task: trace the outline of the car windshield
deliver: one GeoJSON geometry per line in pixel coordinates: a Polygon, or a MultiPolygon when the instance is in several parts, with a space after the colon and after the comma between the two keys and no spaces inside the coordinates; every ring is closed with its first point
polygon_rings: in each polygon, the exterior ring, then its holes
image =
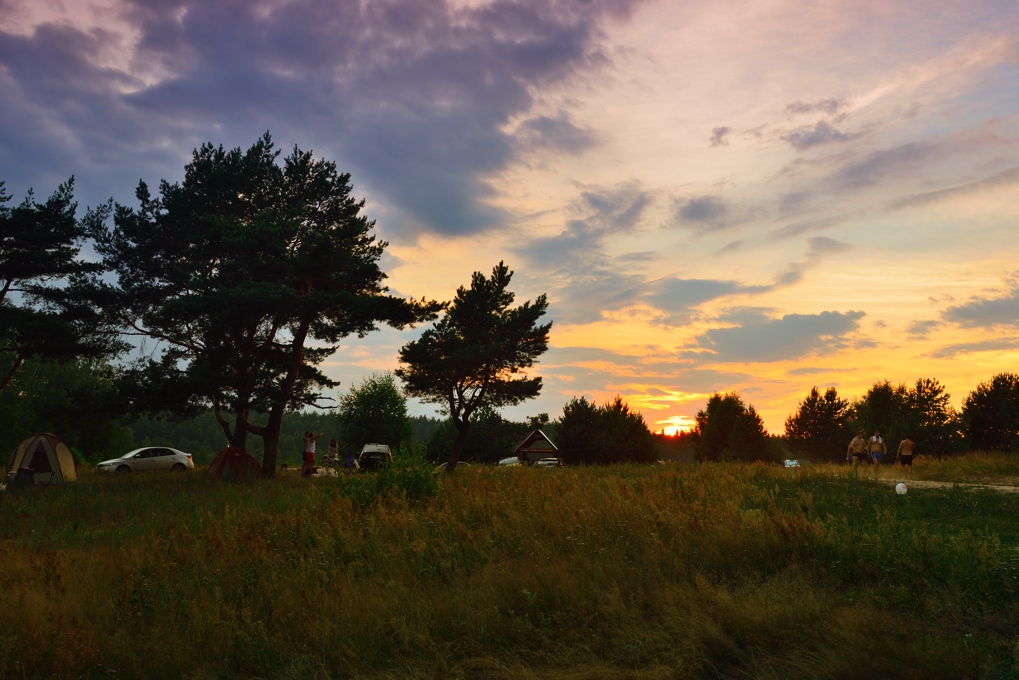
{"type": "Polygon", "coordinates": [[[120,457],[123,458],[130,458],[135,457],[135,455],[144,450],[144,448],[140,448],[131,451],[120,457]]]}

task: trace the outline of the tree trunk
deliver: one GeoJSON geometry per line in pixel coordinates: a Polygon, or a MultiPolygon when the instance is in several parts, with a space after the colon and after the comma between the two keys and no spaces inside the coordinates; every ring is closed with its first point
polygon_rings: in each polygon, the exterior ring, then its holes
{"type": "Polygon", "coordinates": [[[246,451],[246,442],[248,431],[246,419],[247,419],[248,409],[240,409],[236,415],[233,430],[222,414],[219,402],[215,400],[214,405],[214,414],[224,433],[229,445],[238,448],[243,451],[246,451]]]}
{"type": "Polygon", "coordinates": [[[470,422],[466,420],[461,424],[454,422],[458,432],[445,470],[446,474],[451,475],[453,474],[467,439],[470,422]]]}
{"type": "Polygon", "coordinates": [[[274,477],[277,464],[281,425],[284,408],[276,405],[270,412],[268,421],[261,435],[263,439],[264,451],[262,465],[262,477],[274,477]]]}
{"type": "Polygon", "coordinates": [[[246,425],[248,411],[246,408],[240,410],[236,416],[233,434],[230,440],[231,444],[242,451],[246,451],[246,443],[248,431],[246,425]]]}
{"type": "Polygon", "coordinates": [[[279,439],[283,414],[293,394],[298,377],[303,364],[303,347],[309,331],[311,320],[306,317],[295,332],[292,343],[293,349],[293,360],[288,372],[280,386],[278,394],[270,411],[268,422],[264,428],[254,427],[250,423],[246,424],[247,429],[263,438],[264,450],[262,469],[262,477],[274,477],[278,455],[279,439]]]}

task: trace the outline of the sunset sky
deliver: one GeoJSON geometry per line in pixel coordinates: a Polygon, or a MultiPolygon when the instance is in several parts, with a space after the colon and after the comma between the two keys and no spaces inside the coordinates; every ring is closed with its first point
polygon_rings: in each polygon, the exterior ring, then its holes
{"type": "MultiPolygon", "coordinates": [[[[18,201],[30,186],[44,196],[73,173],[81,208],[110,198],[132,205],[137,181],[179,180],[193,148],[207,141],[246,148],[268,129],[284,152],[298,144],[346,169],[389,248],[382,264],[394,292],[449,300],[474,272],[508,262],[519,302],[545,292],[550,299],[551,347],[535,371],[546,383],[540,398],[504,412],[515,420],[544,411],[555,418],[575,394],[603,402],[619,395],[642,412],[653,430],[688,424],[712,392],[738,390],[775,434],[811,386],[837,386],[842,397],[858,397],[874,382],[936,377],[947,385],[957,407],[968,391],[997,372],[1019,370],[1019,4],[1012,0],[725,0],[655,1],[594,0],[0,0],[0,178],[18,201]]],[[[395,368],[398,348],[417,334],[387,330],[343,346],[326,368],[347,387],[374,371],[395,368]]]]}

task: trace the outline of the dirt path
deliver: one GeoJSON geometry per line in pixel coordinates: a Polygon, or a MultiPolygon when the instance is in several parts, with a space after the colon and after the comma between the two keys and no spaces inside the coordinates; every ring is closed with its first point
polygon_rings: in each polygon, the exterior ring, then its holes
{"type": "Polygon", "coordinates": [[[1019,486],[980,483],[958,482],[950,482],[922,480],[881,479],[880,482],[893,486],[900,482],[904,482],[908,488],[924,488],[947,489],[958,488],[968,490],[992,490],[1004,493],[1019,493],[1019,486]]]}

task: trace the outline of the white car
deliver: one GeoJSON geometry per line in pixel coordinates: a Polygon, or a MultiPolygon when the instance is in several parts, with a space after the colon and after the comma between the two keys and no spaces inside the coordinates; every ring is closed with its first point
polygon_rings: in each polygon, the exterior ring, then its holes
{"type": "Polygon", "coordinates": [[[157,470],[183,471],[194,470],[194,465],[191,454],[167,447],[143,447],[132,451],[118,458],[104,461],[95,466],[98,472],[117,473],[126,473],[157,470]]]}

